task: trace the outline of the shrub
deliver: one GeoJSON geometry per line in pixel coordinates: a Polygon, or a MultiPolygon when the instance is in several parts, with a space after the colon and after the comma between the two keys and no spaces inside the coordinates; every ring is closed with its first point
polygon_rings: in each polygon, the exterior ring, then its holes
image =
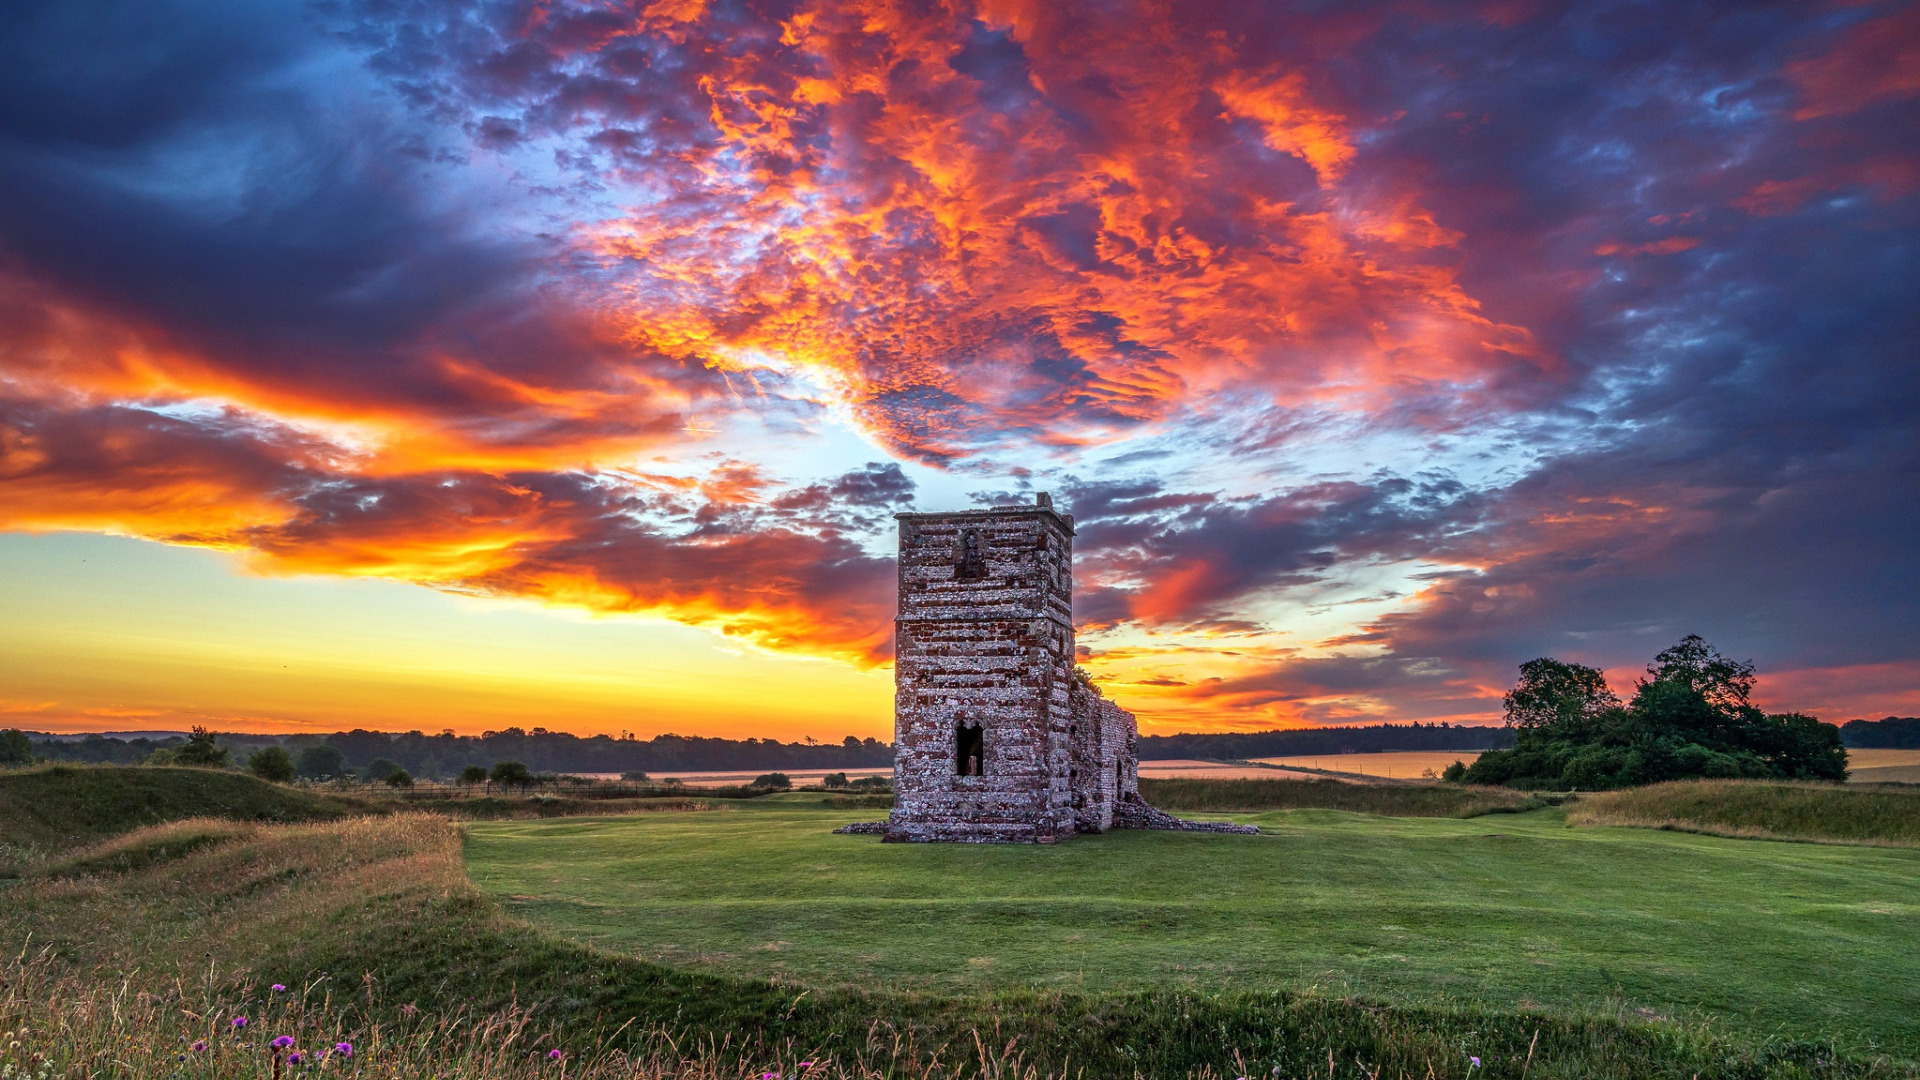
{"type": "Polygon", "coordinates": [[[1456,760],[1447,767],[1441,775],[1441,779],[1450,783],[1463,783],[1467,773],[1467,768],[1461,760],[1456,760]]]}
{"type": "Polygon", "coordinates": [[[230,750],[217,745],[215,735],[203,726],[194,726],[186,742],[172,751],[172,763],[183,765],[226,767],[230,762],[230,750]]]}
{"type": "Polygon", "coordinates": [[[268,746],[251,753],[246,762],[248,770],[256,776],[272,782],[283,783],[291,781],[296,773],[295,761],[281,746],[268,746]]]}
{"type": "Polygon", "coordinates": [[[309,746],[301,750],[297,758],[297,771],[300,776],[317,779],[343,775],[345,771],[345,758],[341,751],[329,744],[322,743],[309,746]]]}
{"type": "Polygon", "coordinates": [[[532,782],[532,775],[525,765],[517,761],[500,761],[492,767],[490,777],[493,782],[505,786],[519,786],[524,788],[532,782]]]}
{"type": "Polygon", "coordinates": [[[842,772],[824,774],[822,781],[823,786],[829,788],[845,788],[849,786],[849,780],[847,774],[842,772]]]}
{"type": "Polygon", "coordinates": [[[458,783],[470,786],[485,783],[489,777],[488,769],[479,765],[467,765],[460,773],[458,777],[458,783]]]}
{"type": "Polygon", "coordinates": [[[621,779],[627,782],[642,783],[646,783],[650,781],[650,777],[646,772],[634,770],[621,773],[621,779]]]}
{"type": "Polygon", "coordinates": [[[791,779],[787,774],[780,772],[771,772],[757,777],[750,786],[778,790],[789,790],[792,786],[791,779]]]}
{"type": "Polygon", "coordinates": [[[384,758],[378,758],[366,766],[363,772],[364,779],[370,782],[383,782],[395,773],[403,771],[402,766],[397,762],[384,758]]]}
{"type": "Polygon", "coordinates": [[[33,747],[30,738],[23,732],[17,729],[8,729],[0,732],[0,764],[28,764],[34,761],[33,747]]]}
{"type": "Polygon", "coordinates": [[[385,776],[384,781],[388,786],[398,789],[412,787],[414,782],[412,776],[405,769],[397,769],[385,776]]]}

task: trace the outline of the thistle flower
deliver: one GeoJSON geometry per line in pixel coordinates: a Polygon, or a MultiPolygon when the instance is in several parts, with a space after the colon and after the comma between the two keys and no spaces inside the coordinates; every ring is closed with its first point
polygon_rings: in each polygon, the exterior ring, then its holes
{"type": "Polygon", "coordinates": [[[1476,1068],[1481,1067],[1482,1063],[1480,1058],[1476,1056],[1470,1056],[1471,1065],[1476,1068]]]}
{"type": "Polygon", "coordinates": [[[291,1036],[283,1035],[272,1040],[271,1046],[276,1049],[284,1049],[292,1046],[294,1040],[291,1036]]]}
{"type": "Polygon", "coordinates": [[[304,1060],[304,1056],[301,1051],[295,1050],[289,1053],[287,1057],[287,1061],[289,1065],[297,1066],[302,1064],[304,1060]]]}
{"type": "Polygon", "coordinates": [[[271,985],[271,990],[276,993],[285,992],[287,988],[284,984],[275,983],[271,985]]]}
{"type": "Polygon", "coordinates": [[[206,1050],[208,1045],[205,1040],[197,1040],[190,1046],[190,1050],[197,1052],[202,1052],[206,1050]]]}
{"type": "Polygon", "coordinates": [[[235,1029],[242,1029],[246,1027],[248,1023],[248,1019],[243,1015],[237,1015],[231,1021],[231,1026],[235,1029]]]}
{"type": "Polygon", "coordinates": [[[549,1060],[561,1060],[564,1056],[563,1052],[556,1048],[550,1050],[547,1056],[549,1060]]]}
{"type": "Polygon", "coordinates": [[[342,1057],[351,1057],[353,1052],[353,1048],[350,1042],[343,1042],[336,1043],[332,1051],[342,1057]]]}

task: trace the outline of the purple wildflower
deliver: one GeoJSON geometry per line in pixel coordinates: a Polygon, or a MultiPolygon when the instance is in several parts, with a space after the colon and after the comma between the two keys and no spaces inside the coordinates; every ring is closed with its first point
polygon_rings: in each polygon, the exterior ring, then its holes
{"type": "Polygon", "coordinates": [[[798,1067],[804,1069],[814,1067],[815,1062],[811,1060],[798,1062],[798,1067]]]}
{"type": "Polygon", "coordinates": [[[335,1044],[333,1049],[336,1054],[343,1057],[351,1057],[353,1052],[353,1048],[350,1042],[342,1042],[335,1044]]]}
{"type": "Polygon", "coordinates": [[[287,1061],[289,1065],[298,1066],[302,1064],[304,1060],[304,1054],[300,1051],[296,1050],[290,1052],[287,1057],[287,1061]]]}
{"type": "Polygon", "coordinates": [[[1470,1061],[1473,1067],[1479,1068],[1482,1063],[1480,1058],[1476,1056],[1470,1056],[1470,1061]]]}
{"type": "Polygon", "coordinates": [[[208,1045],[205,1040],[197,1040],[191,1045],[190,1049],[195,1052],[202,1052],[206,1050],[208,1045]]]}
{"type": "Polygon", "coordinates": [[[564,1056],[563,1052],[556,1048],[550,1050],[547,1056],[548,1056],[549,1060],[561,1060],[564,1056]]]}
{"type": "Polygon", "coordinates": [[[242,1029],[246,1027],[248,1023],[247,1018],[243,1015],[236,1015],[231,1022],[231,1026],[236,1029],[242,1029]]]}
{"type": "Polygon", "coordinates": [[[276,1049],[284,1049],[291,1046],[295,1040],[291,1036],[283,1035],[272,1040],[271,1046],[276,1049]]]}
{"type": "Polygon", "coordinates": [[[276,993],[285,992],[286,988],[285,984],[280,984],[276,983],[271,985],[271,990],[276,993]]]}

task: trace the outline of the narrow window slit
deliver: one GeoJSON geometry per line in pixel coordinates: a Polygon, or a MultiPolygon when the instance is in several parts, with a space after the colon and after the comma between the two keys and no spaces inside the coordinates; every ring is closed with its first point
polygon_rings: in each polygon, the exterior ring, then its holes
{"type": "Polygon", "coordinates": [[[984,746],[983,729],[980,724],[969,725],[961,721],[956,730],[956,765],[958,776],[984,776],[984,746]]]}

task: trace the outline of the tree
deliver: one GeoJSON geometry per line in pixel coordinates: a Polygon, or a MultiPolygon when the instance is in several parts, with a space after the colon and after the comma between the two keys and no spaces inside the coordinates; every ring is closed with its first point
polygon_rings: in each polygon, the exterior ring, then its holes
{"type": "Polygon", "coordinates": [[[248,756],[246,763],[248,770],[262,779],[278,783],[290,782],[296,774],[295,762],[291,755],[279,745],[262,747],[248,756]]]}
{"type": "Polygon", "coordinates": [[[1504,696],[1505,720],[1509,727],[1534,730],[1558,727],[1588,729],[1620,704],[1598,669],[1542,657],[1522,664],[1516,686],[1504,696]]]}
{"type": "Polygon", "coordinates": [[[388,786],[399,789],[412,787],[414,782],[411,774],[401,768],[397,768],[385,777],[384,781],[388,786]]]}
{"type": "Polygon", "coordinates": [[[175,764],[215,767],[226,767],[230,761],[230,750],[217,745],[215,735],[203,726],[195,726],[184,744],[174,750],[173,760],[175,764]]]}
{"type": "Polygon", "coordinates": [[[532,775],[523,763],[516,761],[502,761],[496,763],[492,768],[490,776],[492,781],[503,786],[519,786],[523,788],[531,783],[532,775]]]}
{"type": "Polygon", "coordinates": [[[0,765],[29,764],[35,760],[33,746],[30,738],[20,729],[8,729],[0,732],[0,765]]]}
{"type": "Polygon", "coordinates": [[[303,748],[297,758],[297,770],[300,776],[311,778],[326,778],[345,774],[346,768],[345,757],[338,748],[325,743],[320,743],[303,748]]]}
{"type": "Polygon", "coordinates": [[[1750,707],[1749,695],[1754,682],[1755,668],[1751,662],[1735,662],[1723,656],[1699,635],[1688,635],[1678,643],[1658,654],[1647,669],[1649,678],[1638,683],[1637,687],[1642,693],[1651,685],[1658,684],[1687,691],[1706,701],[1711,708],[1723,712],[1730,712],[1750,707]]]}
{"type": "Polygon", "coordinates": [[[1485,752],[1460,778],[1467,782],[1531,788],[1607,789],[1692,778],[1765,778],[1845,780],[1847,759],[1837,729],[1797,712],[1770,717],[1751,703],[1755,666],[1727,658],[1698,635],[1690,635],[1653,658],[1631,701],[1621,707],[1597,670],[1544,658],[1523,664],[1519,681],[1506,698],[1508,722],[1517,730],[1513,749],[1485,752]]]}
{"type": "Polygon", "coordinates": [[[822,785],[827,788],[844,788],[850,785],[846,772],[836,772],[823,775],[822,785]]]}
{"type": "Polygon", "coordinates": [[[757,777],[750,786],[778,790],[788,790],[792,786],[790,777],[786,774],[781,772],[771,772],[757,777]]]}
{"type": "Polygon", "coordinates": [[[370,782],[378,782],[385,781],[394,774],[403,771],[402,767],[399,763],[387,758],[377,758],[363,769],[363,777],[370,782]]]}
{"type": "Polygon", "coordinates": [[[469,786],[485,783],[489,776],[488,771],[485,767],[478,765],[467,765],[458,776],[458,783],[469,786]]]}

